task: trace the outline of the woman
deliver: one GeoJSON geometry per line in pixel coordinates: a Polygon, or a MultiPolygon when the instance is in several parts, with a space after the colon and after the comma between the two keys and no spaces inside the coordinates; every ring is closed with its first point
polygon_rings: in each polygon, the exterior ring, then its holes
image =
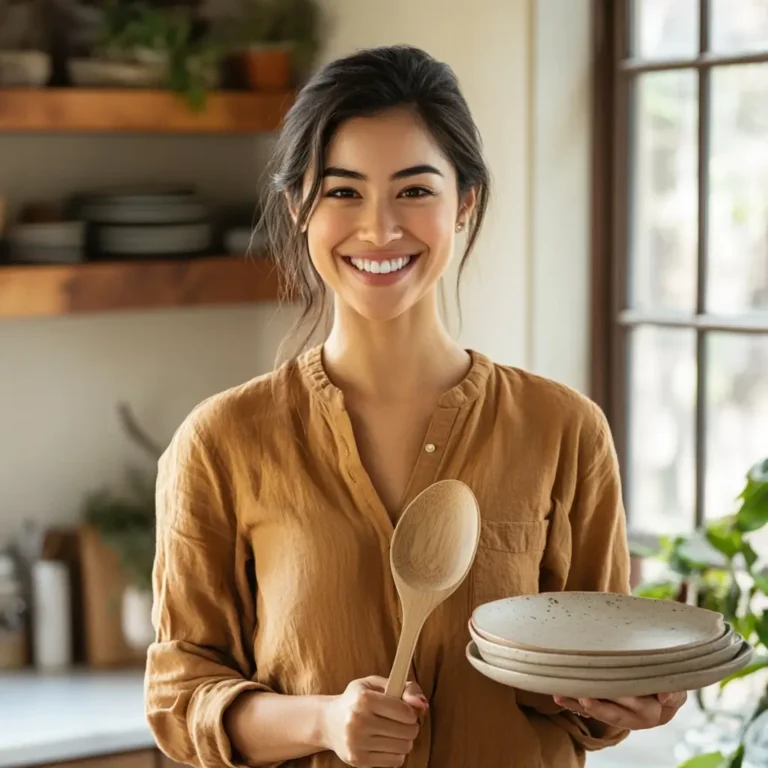
{"type": "Polygon", "coordinates": [[[488,203],[489,183],[477,131],[451,69],[412,47],[367,50],[330,64],[304,88],[284,123],[266,218],[273,251],[306,304],[305,319],[317,327],[327,291],[333,295],[332,329],[325,341],[274,372],[205,401],[183,423],[159,465],[154,619],[158,635],[149,653],[146,692],[148,718],[161,749],[178,762],[209,768],[237,765],[376,766],[518,768],[573,768],[584,764],[584,752],[616,744],[631,730],[667,723],[685,699],[684,693],[616,701],[578,701],[525,694],[492,682],[475,672],[464,659],[468,619],[475,605],[506,596],[555,590],[628,591],[628,555],[615,454],[607,425],[597,406],[565,387],[457,347],[439,319],[438,284],[452,257],[456,233],[468,233],[462,267],[478,235],[488,203]],[[382,694],[399,634],[399,604],[389,569],[388,548],[398,515],[415,495],[440,478],[460,478],[476,492],[484,522],[474,569],[460,589],[429,618],[416,651],[411,681],[401,701],[382,694]]]}

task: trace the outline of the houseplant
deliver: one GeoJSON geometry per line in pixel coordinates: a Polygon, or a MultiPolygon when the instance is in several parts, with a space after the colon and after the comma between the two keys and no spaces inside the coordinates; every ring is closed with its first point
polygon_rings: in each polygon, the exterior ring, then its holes
{"type": "MultiPolygon", "coordinates": [[[[722,682],[719,687],[720,693],[736,680],[744,680],[768,668],[768,563],[761,560],[753,546],[754,536],[768,524],[768,458],[752,466],[747,474],[745,487],[738,498],[738,508],[733,514],[712,521],[694,535],[662,540],[659,555],[666,563],[669,574],[664,580],[642,585],[636,589],[636,594],[645,597],[682,600],[722,613],[737,631],[755,647],[757,653],[753,664],[722,682]]],[[[738,728],[735,748],[726,753],[719,751],[698,755],[684,764],[684,768],[742,768],[745,764],[745,742],[758,718],[763,722],[768,714],[768,685],[756,701],[748,701],[738,728]]],[[[715,729],[714,721],[717,715],[717,702],[707,702],[703,691],[697,691],[696,699],[705,717],[704,726],[711,735],[715,729]]]]}
{"type": "Polygon", "coordinates": [[[202,108],[205,103],[207,91],[219,85],[219,66],[223,51],[209,39],[195,22],[189,9],[156,9],[142,3],[110,0],[102,10],[101,23],[97,41],[91,57],[71,60],[69,65],[71,78],[77,85],[114,85],[140,87],[167,87],[185,97],[193,108],[202,108]]]}
{"type": "Polygon", "coordinates": [[[279,91],[290,87],[296,78],[301,79],[309,70],[319,47],[322,17],[316,0],[249,0],[241,18],[230,20],[227,36],[240,51],[247,82],[254,90],[279,91]]]}
{"type": "MultiPolygon", "coordinates": [[[[93,493],[85,501],[83,515],[85,523],[93,528],[104,543],[116,552],[127,580],[121,606],[123,633],[128,644],[135,649],[145,649],[154,636],[151,621],[152,587],[152,573],[155,551],[155,472],[133,467],[128,472],[128,485],[126,493],[116,493],[106,488],[93,493]]],[[[153,467],[163,450],[140,428],[127,404],[120,404],[119,417],[127,435],[152,459],[153,467]]]]}

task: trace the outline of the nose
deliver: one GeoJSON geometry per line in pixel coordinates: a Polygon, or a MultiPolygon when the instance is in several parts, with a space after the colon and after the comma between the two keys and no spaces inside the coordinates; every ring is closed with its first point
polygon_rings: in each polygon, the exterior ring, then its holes
{"type": "Polygon", "coordinates": [[[368,242],[377,247],[383,247],[402,238],[403,233],[398,221],[396,214],[391,205],[385,198],[381,200],[368,200],[361,213],[359,237],[362,241],[368,242]]]}

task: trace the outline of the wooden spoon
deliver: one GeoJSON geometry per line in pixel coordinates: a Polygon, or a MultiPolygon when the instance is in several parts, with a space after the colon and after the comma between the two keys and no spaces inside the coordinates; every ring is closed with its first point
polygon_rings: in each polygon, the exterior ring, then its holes
{"type": "Polygon", "coordinates": [[[474,561],[480,534],[480,512],[475,496],[467,485],[457,480],[444,480],[429,486],[411,502],[403,513],[395,529],[390,550],[391,568],[403,611],[402,629],[395,658],[385,691],[387,695],[402,698],[416,645],[424,623],[433,610],[453,593],[465,579],[474,561]]]}

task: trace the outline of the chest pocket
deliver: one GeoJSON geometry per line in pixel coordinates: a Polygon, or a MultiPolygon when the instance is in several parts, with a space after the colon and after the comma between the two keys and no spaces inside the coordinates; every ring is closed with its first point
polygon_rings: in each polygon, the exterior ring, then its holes
{"type": "Polygon", "coordinates": [[[476,558],[470,574],[472,610],[480,604],[499,599],[538,592],[540,563],[546,547],[549,520],[520,522],[482,521],[481,532],[476,558]]]}

